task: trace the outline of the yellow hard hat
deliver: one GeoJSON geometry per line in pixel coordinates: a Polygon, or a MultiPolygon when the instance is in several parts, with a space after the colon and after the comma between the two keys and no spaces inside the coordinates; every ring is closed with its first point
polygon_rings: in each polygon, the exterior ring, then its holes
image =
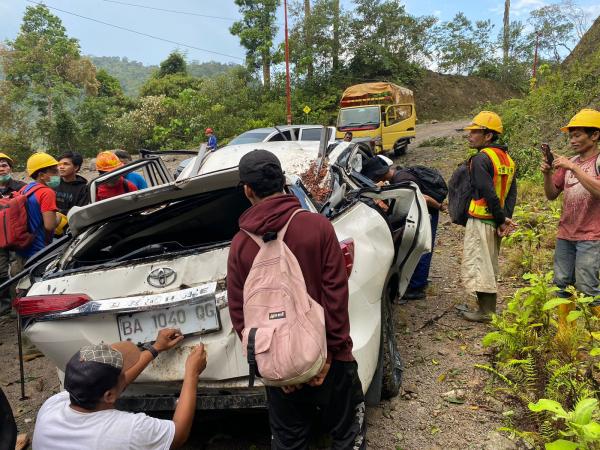
{"type": "Polygon", "coordinates": [[[486,129],[494,131],[498,133],[503,133],[503,128],[502,121],[499,115],[493,112],[489,111],[482,111],[476,115],[473,119],[471,124],[463,129],[466,130],[482,130],[486,129]]]}
{"type": "Polygon", "coordinates": [[[587,128],[596,128],[600,129],[600,112],[596,110],[592,109],[583,109],[572,117],[569,123],[565,126],[561,128],[561,131],[568,132],[572,128],[580,128],[578,127],[587,128]]]}
{"type": "Polygon", "coordinates": [[[0,159],[4,159],[8,161],[10,166],[12,167],[14,164],[14,163],[13,159],[9,157],[9,156],[4,153],[0,153],[0,159]]]}
{"type": "Polygon", "coordinates": [[[41,169],[58,165],[58,162],[55,158],[48,154],[43,152],[38,152],[29,157],[28,161],[27,159],[26,169],[29,176],[33,175],[36,172],[41,169]]]}

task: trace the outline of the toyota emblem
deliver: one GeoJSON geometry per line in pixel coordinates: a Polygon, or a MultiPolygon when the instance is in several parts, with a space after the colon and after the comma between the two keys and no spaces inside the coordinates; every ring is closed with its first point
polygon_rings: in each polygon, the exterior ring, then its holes
{"type": "Polygon", "coordinates": [[[175,282],[177,276],[175,271],[169,268],[159,268],[151,271],[147,278],[147,282],[154,287],[160,288],[168,286],[175,282]]]}

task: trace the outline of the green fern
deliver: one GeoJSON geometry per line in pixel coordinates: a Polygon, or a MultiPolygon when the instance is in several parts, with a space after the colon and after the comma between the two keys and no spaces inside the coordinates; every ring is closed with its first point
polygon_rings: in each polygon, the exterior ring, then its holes
{"type": "Polygon", "coordinates": [[[507,386],[511,387],[511,388],[516,386],[516,384],[496,369],[490,366],[478,364],[475,364],[474,367],[485,371],[495,376],[505,383],[507,386]]]}
{"type": "Polygon", "coordinates": [[[558,432],[556,422],[547,419],[543,420],[539,427],[539,433],[543,438],[547,442],[551,442],[558,438],[558,432]]]}
{"type": "Polygon", "coordinates": [[[547,363],[546,369],[550,374],[544,392],[544,398],[547,398],[558,401],[563,400],[565,396],[570,391],[572,386],[571,381],[574,369],[571,363],[562,365],[556,360],[552,360],[547,363]]]}

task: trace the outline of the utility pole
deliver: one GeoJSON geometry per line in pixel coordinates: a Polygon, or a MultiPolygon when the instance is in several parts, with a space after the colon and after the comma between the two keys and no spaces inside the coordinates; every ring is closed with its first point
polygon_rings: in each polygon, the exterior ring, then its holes
{"type": "Polygon", "coordinates": [[[289,60],[289,50],[288,27],[287,2],[287,0],[284,0],[285,32],[285,54],[286,76],[286,96],[287,118],[287,124],[290,125],[292,124],[291,101],[290,75],[289,60]]]}

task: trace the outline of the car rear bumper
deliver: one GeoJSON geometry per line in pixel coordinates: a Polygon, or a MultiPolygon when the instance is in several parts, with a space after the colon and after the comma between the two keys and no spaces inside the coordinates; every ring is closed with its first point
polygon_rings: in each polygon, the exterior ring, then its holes
{"type": "MultiPolygon", "coordinates": [[[[256,387],[254,388],[218,389],[212,388],[199,388],[197,396],[196,410],[225,410],[248,409],[262,409],[266,408],[266,395],[264,387],[256,387]]],[[[117,409],[136,412],[159,411],[171,411],[175,409],[179,395],[171,394],[150,394],[146,395],[125,395],[120,398],[117,403],[117,409]]]]}

